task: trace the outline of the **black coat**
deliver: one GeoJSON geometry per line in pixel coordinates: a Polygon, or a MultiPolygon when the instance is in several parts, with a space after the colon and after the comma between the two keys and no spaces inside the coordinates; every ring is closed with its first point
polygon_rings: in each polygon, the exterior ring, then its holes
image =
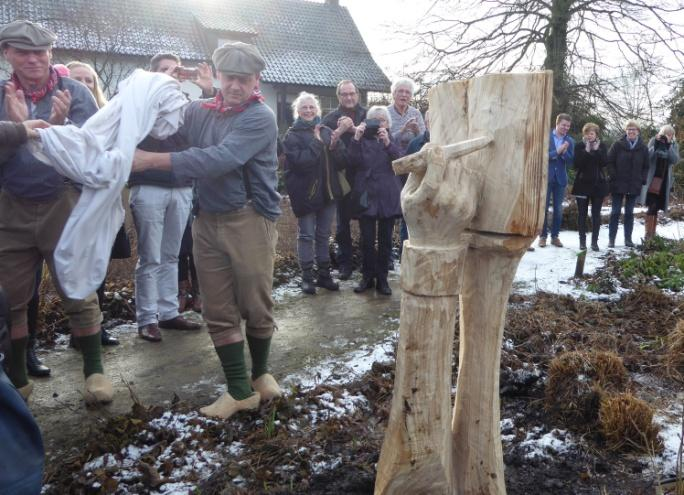
{"type": "Polygon", "coordinates": [[[576,171],[576,175],[572,190],[572,195],[592,197],[605,197],[608,193],[608,183],[606,178],[607,156],[607,149],[604,143],[600,143],[598,149],[587,152],[585,143],[582,140],[575,145],[573,167],[576,171]]]}
{"type": "Polygon", "coordinates": [[[285,184],[295,216],[300,217],[322,209],[325,205],[342,197],[343,191],[338,176],[338,171],[344,170],[347,166],[347,153],[343,142],[339,139],[334,150],[329,149],[332,132],[330,128],[322,126],[320,132],[323,142],[316,139],[312,127],[301,127],[293,126],[288,131],[283,142],[283,147],[286,158],[284,169],[285,184]]]}
{"type": "Polygon", "coordinates": [[[608,153],[608,167],[610,192],[614,194],[625,194],[638,195],[641,191],[642,185],[646,183],[649,165],[649,159],[648,148],[639,136],[636,146],[631,150],[625,135],[620,140],[615,142],[611,147],[608,153]]]}

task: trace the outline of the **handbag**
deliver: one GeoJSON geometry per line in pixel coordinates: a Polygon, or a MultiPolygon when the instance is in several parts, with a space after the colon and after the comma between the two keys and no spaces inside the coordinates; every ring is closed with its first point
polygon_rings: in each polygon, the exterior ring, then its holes
{"type": "Polygon", "coordinates": [[[662,183],[662,177],[660,177],[654,176],[648,188],[648,193],[659,195],[661,193],[662,183]]]}

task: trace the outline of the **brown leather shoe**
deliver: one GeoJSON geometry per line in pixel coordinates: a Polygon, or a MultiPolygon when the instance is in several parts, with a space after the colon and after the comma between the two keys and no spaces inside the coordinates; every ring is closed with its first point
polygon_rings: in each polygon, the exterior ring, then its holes
{"type": "Polygon", "coordinates": [[[553,237],[555,238],[552,238],[551,244],[556,247],[562,248],[564,246],[558,237],[553,237]]]}
{"type": "Polygon", "coordinates": [[[538,246],[541,248],[542,248],[546,247],[547,243],[547,239],[544,237],[540,237],[538,242],[538,246]]]}
{"type": "Polygon", "coordinates": [[[186,319],[181,316],[178,316],[174,318],[169,320],[160,320],[158,324],[159,328],[165,329],[182,330],[198,330],[202,327],[200,324],[186,319]]]}
{"type": "Polygon", "coordinates": [[[152,323],[138,328],[139,337],[145,340],[152,342],[158,342],[162,340],[162,336],[158,326],[154,323],[152,323]]]}

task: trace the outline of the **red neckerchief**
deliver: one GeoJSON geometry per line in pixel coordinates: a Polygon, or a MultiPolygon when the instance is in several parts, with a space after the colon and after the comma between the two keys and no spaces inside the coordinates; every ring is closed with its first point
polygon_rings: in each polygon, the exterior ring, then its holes
{"type": "Polygon", "coordinates": [[[49,77],[45,85],[38,89],[32,91],[23,87],[16,74],[17,73],[12,73],[11,80],[17,89],[21,89],[26,97],[30,98],[34,104],[38,103],[47,93],[52,91],[58,83],[59,77],[56,71],[50,65],[49,70],[49,77]]]}
{"type": "Polygon", "coordinates": [[[212,100],[202,103],[201,107],[206,109],[215,110],[222,114],[229,112],[234,113],[238,113],[242,112],[250,105],[255,102],[263,102],[264,98],[259,90],[255,90],[245,102],[241,104],[233,106],[226,106],[221,91],[218,91],[216,95],[212,100]]]}

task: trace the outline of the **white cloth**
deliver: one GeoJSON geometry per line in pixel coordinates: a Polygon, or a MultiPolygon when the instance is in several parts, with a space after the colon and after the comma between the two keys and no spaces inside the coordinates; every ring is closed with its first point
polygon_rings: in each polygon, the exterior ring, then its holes
{"type": "Polygon", "coordinates": [[[40,146],[33,151],[40,160],[53,167],[61,174],[83,185],[82,193],[64,228],[54,254],[54,260],[58,281],[67,296],[74,299],[83,299],[96,290],[105,277],[115,236],[124,220],[124,211],[121,202],[121,192],[129,176],[136,147],[148,134],[161,140],[175,133],[182,122],[182,110],[187,102],[177,81],[167,75],[138,70],[119,84],[118,93],[107,105],[96,113],[80,128],[73,126],[57,126],[40,130],[40,146]]]}

